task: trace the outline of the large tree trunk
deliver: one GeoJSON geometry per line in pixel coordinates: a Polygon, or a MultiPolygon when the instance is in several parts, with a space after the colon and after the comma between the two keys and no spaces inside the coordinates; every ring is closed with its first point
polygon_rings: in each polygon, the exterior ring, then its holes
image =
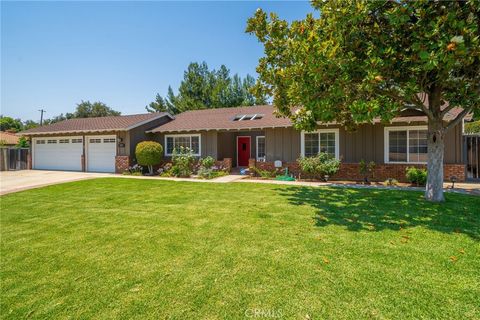
{"type": "Polygon", "coordinates": [[[443,185],[444,176],[443,172],[444,150],[444,131],[443,124],[441,119],[428,119],[428,155],[427,170],[428,174],[425,194],[425,198],[430,201],[437,202],[444,202],[443,185]]]}

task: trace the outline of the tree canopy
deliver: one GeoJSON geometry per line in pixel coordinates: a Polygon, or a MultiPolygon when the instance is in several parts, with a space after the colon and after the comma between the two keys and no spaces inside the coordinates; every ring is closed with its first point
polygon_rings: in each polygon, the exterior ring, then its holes
{"type": "Polygon", "coordinates": [[[155,101],[149,104],[146,108],[149,112],[166,111],[174,114],[189,110],[215,108],[258,105],[267,103],[267,96],[261,94],[256,97],[249,91],[255,84],[255,79],[249,75],[242,79],[238,74],[231,76],[230,71],[227,67],[223,65],[217,70],[210,70],[205,62],[201,63],[190,63],[184,74],[184,77],[178,89],[178,94],[174,93],[170,86],[166,98],[164,98],[157,93],[155,101]]]}
{"type": "Polygon", "coordinates": [[[6,116],[0,116],[0,131],[10,131],[17,132],[23,129],[23,125],[20,119],[14,119],[10,117],[6,116]]]}
{"type": "Polygon", "coordinates": [[[116,111],[109,107],[103,102],[98,102],[82,101],[76,105],[76,110],[72,113],[61,114],[52,118],[44,120],[44,124],[50,124],[69,119],[76,118],[106,117],[107,116],[118,116],[122,112],[116,111]]]}
{"type": "Polygon", "coordinates": [[[352,129],[358,124],[379,118],[387,122],[406,108],[421,111],[428,117],[428,167],[429,173],[426,194],[428,200],[442,201],[443,160],[444,136],[447,131],[460,122],[467,113],[480,110],[480,7],[477,1],[399,1],[312,1],[319,17],[310,14],[303,20],[289,24],[273,13],[269,15],[260,9],[248,21],[246,32],[254,33],[265,49],[265,55],[260,59],[257,69],[259,76],[255,89],[255,93],[272,95],[274,104],[281,113],[292,118],[297,128],[312,130],[318,121],[326,122],[337,121],[352,129]],[[457,118],[447,123],[442,118],[454,107],[464,108],[457,118]],[[293,114],[292,106],[301,107],[293,114]]]}

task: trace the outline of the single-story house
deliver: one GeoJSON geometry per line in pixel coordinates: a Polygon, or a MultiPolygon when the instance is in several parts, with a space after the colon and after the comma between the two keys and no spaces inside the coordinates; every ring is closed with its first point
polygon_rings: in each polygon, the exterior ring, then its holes
{"type": "MultiPolygon", "coordinates": [[[[223,108],[188,111],[174,116],[164,113],[98,118],[74,119],[26,131],[21,134],[32,137],[32,167],[38,169],[49,169],[110,172],[123,172],[134,160],[134,150],[137,143],[143,140],[153,140],[163,144],[165,159],[169,158],[176,147],[182,146],[191,148],[197,157],[211,156],[229,167],[241,167],[254,166],[264,169],[273,169],[276,161],[289,168],[291,172],[298,172],[297,159],[302,156],[312,156],[321,151],[329,153],[342,160],[340,172],[334,177],[343,179],[358,180],[362,178],[359,173],[358,163],[362,160],[376,162],[375,179],[382,180],[389,178],[404,180],[405,168],[409,166],[425,166],[427,158],[427,143],[426,139],[427,117],[420,113],[407,111],[387,125],[378,121],[360,125],[355,132],[348,132],[339,124],[319,124],[316,132],[305,132],[296,130],[289,119],[276,116],[272,106],[223,108]]],[[[465,179],[465,164],[463,160],[462,142],[463,124],[461,123],[446,134],[445,153],[445,178],[455,175],[460,182],[465,179]]],[[[453,109],[446,116],[445,121],[454,118],[461,109],[453,109]]]]}
{"type": "Polygon", "coordinates": [[[136,144],[141,141],[148,140],[146,132],[173,119],[168,113],[149,113],[145,114],[91,118],[71,119],[45,126],[37,127],[19,133],[31,139],[31,152],[30,167],[34,169],[97,172],[123,172],[129,165],[133,156],[136,144]]]}
{"type": "Polygon", "coordinates": [[[19,136],[18,136],[14,133],[4,131],[0,131],[0,146],[4,146],[11,147],[17,145],[19,140],[19,136]]]}
{"type": "MultiPolygon", "coordinates": [[[[427,117],[419,112],[406,111],[386,126],[379,121],[360,125],[355,132],[348,132],[339,124],[319,124],[316,132],[305,132],[296,130],[289,119],[276,116],[272,106],[225,108],[189,111],[176,115],[174,119],[149,131],[155,135],[154,139],[162,144],[165,150],[165,157],[169,157],[176,146],[191,147],[198,157],[212,156],[218,160],[224,160],[233,167],[254,166],[264,169],[273,170],[275,161],[282,161],[282,167],[288,167],[291,172],[298,173],[299,169],[296,161],[299,157],[316,155],[320,151],[329,153],[342,161],[341,169],[335,178],[353,180],[361,180],[358,163],[362,160],[376,162],[375,179],[382,180],[392,178],[405,181],[405,169],[409,166],[425,166],[427,159],[427,117]]],[[[454,175],[462,182],[465,178],[465,165],[462,159],[462,144],[463,122],[446,134],[445,149],[445,176],[447,180],[454,175]]],[[[452,110],[446,115],[445,120],[452,120],[462,109],[457,108],[452,110]]]]}

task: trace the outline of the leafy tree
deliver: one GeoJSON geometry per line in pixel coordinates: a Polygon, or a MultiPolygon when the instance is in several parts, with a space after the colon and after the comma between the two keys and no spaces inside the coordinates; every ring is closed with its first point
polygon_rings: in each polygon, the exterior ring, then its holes
{"type": "MultiPolygon", "coordinates": [[[[83,118],[98,117],[113,116],[117,116],[121,114],[121,113],[112,109],[105,104],[101,102],[95,102],[91,103],[90,101],[82,101],[82,102],[78,104],[74,113],[71,117],[74,118],[83,118]]],[[[66,118],[68,119],[70,114],[66,113],[66,118]]]]}
{"type": "Polygon", "coordinates": [[[22,136],[23,137],[20,137],[16,146],[18,148],[29,148],[29,143],[26,137],[22,136]]]}
{"type": "Polygon", "coordinates": [[[10,131],[17,132],[21,130],[22,130],[22,123],[20,119],[12,119],[14,118],[4,116],[0,116],[0,131],[10,131]]]}
{"type": "Polygon", "coordinates": [[[303,20],[287,23],[272,13],[269,18],[260,8],[249,20],[246,31],[254,34],[265,47],[265,56],[260,59],[257,69],[259,76],[255,89],[256,93],[273,95],[274,104],[281,113],[292,118],[298,128],[310,130],[316,125],[316,121],[338,121],[351,128],[357,124],[379,118],[386,122],[399,114],[402,109],[414,109],[422,112],[428,116],[428,178],[425,195],[429,201],[444,201],[442,185],[443,177],[444,140],[446,132],[459,123],[468,112],[478,111],[480,107],[480,13],[477,1],[398,1],[358,1],[353,4],[348,1],[312,1],[313,7],[321,12],[319,19],[310,14],[303,20]],[[463,111],[454,119],[447,122],[442,119],[453,107],[462,107],[463,111]],[[295,114],[290,111],[293,106],[301,106],[295,114]]]}
{"type": "Polygon", "coordinates": [[[176,96],[170,86],[168,90],[167,97],[163,98],[157,93],[155,101],[146,106],[146,110],[150,112],[166,111],[174,114],[189,110],[256,105],[267,103],[267,95],[254,96],[250,91],[255,84],[255,80],[249,74],[243,79],[236,74],[232,77],[228,68],[223,65],[217,70],[210,70],[205,62],[202,63],[190,63],[187,69],[184,73],[184,78],[181,83],[176,96]]]}
{"type": "Polygon", "coordinates": [[[74,114],[72,113],[66,113],[65,116],[62,112],[61,114],[52,118],[46,119],[43,120],[43,125],[48,125],[62,121],[74,118],[74,114]]]}
{"type": "Polygon", "coordinates": [[[121,113],[112,109],[102,102],[97,102],[83,101],[77,105],[75,112],[71,113],[61,114],[52,118],[43,120],[44,125],[52,124],[58,122],[70,119],[77,118],[106,117],[107,116],[117,116],[121,114],[121,113]]]}
{"type": "Polygon", "coordinates": [[[26,120],[23,124],[23,130],[26,130],[37,127],[40,125],[38,123],[32,120],[26,120]]]}

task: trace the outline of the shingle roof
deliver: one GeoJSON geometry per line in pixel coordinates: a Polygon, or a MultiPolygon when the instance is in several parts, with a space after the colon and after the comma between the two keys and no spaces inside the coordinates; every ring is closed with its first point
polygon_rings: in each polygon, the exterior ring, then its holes
{"type": "MultiPolygon", "coordinates": [[[[291,127],[292,123],[290,119],[281,117],[276,117],[274,107],[270,105],[259,106],[211,109],[187,111],[174,116],[174,120],[155,128],[148,132],[176,132],[206,130],[229,130],[258,129],[280,127],[291,127]],[[255,113],[263,117],[250,120],[232,121],[236,116],[247,115],[254,115],[255,113]]],[[[392,122],[427,122],[427,116],[418,113],[408,116],[401,116],[393,119],[392,122]]],[[[456,117],[462,110],[461,108],[454,108],[445,115],[445,120],[450,120],[456,117]]],[[[376,124],[381,120],[375,120],[376,124]]]]}
{"type": "Polygon", "coordinates": [[[33,135],[57,133],[95,132],[116,131],[126,131],[153,120],[165,116],[172,117],[167,113],[148,113],[144,114],[140,114],[119,116],[113,116],[90,118],[81,118],[71,119],[44,126],[34,128],[18,133],[22,135],[33,135]]]}
{"type": "Polygon", "coordinates": [[[275,116],[273,107],[268,105],[262,106],[238,107],[186,111],[175,116],[175,119],[150,131],[153,132],[164,132],[185,131],[208,130],[227,130],[250,129],[256,129],[276,127],[288,127],[292,126],[290,119],[275,116]],[[254,120],[250,120],[232,121],[236,116],[249,115],[258,115],[254,120]]]}
{"type": "Polygon", "coordinates": [[[19,137],[14,133],[12,133],[0,131],[0,142],[4,143],[6,145],[15,145],[18,143],[19,137]]]}

